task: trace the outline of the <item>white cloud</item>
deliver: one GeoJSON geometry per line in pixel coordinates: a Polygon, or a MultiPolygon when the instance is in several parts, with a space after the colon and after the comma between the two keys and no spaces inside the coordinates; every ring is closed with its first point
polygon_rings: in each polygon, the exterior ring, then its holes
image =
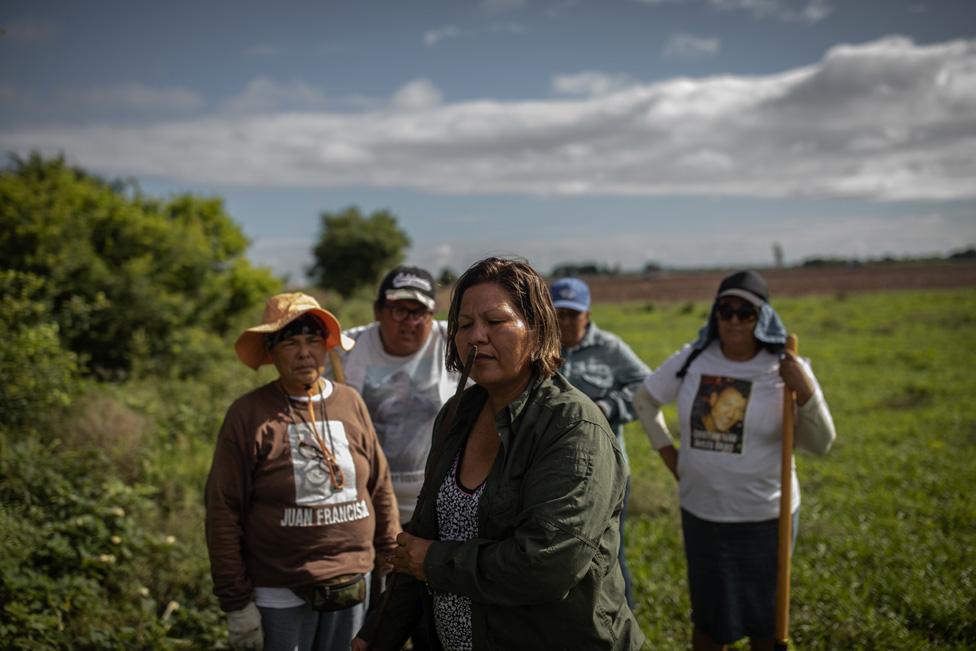
{"type": "MultiPolygon", "coordinates": [[[[145,126],[104,125],[0,130],[0,149],[22,153],[32,149],[67,152],[88,168],[106,174],[281,187],[385,187],[444,193],[514,193],[534,195],[696,195],[854,197],[894,201],[976,199],[976,43],[974,39],[919,46],[906,38],[892,37],[869,43],[834,47],[817,64],[768,76],[685,78],[649,84],[631,84],[603,94],[592,94],[601,77],[557,83],[564,91],[590,92],[583,98],[528,101],[472,101],[445,103],[431,82],[418,80],[399,90],[391,102],[353,112],[337,112],[322,108],[298,113],[270,108],[284,102],[268,102],[259,116],[248,111],[158,122],[145,126]]],[[[324,103],[324,96],[296,81],[293,85],[254,81],[242,96],[274,99],[283,88],[292,103],[324,103]]]]}
{"type": "Polygon", "coordinates": [[[799,13],[798,18],[801,22],[817,23],[827,18],[832,13],[833,9],[829,3],[824,0],[813,0],[805,5],[799,13]]]}
{"type": "Polygon", "coordinates": [[[457,255],[451,243],[445,242],[441,242],[425,249],[432,261],[424,263],[432,273],[437,274],[446,267],[451,268],[455,273],[459,273],[464,270],[456,263],[457,255]]]}
{"type": "Polygon", "coordinates": [[[689,58],[714,55],[720,50],[720,42],[719,38],[698,36],[684,33],[679,33],[671,36],[664,48],[663,52],[666,56],[677,57],[687,57],[689,58]]]}
{"type": "Polygon", "coordinates": [[[823,20],[833,12],[832,8],[827,0],[804,0],[800,2],[793,0],[708,0],[708,4],[719,10],[726,11],[744,11],[752,13],[756,18],[772,18],[792,22],[799,22],[816,23],[823,20]]]}
{"type": "Polygon", "coordinates": [[[419,110],[431,108],[439,104],[442,100],[442,95],[439,89],[431,82],[425,79],[416,79],[402,86],[395,94],[393,98],[393,105],[397,108],[407,110],[419,110]]]}
{"type": "Polygon", "coordinates": [[[555,92],[560,94],[582,96],[603,96],[635,85],[635,81],[625,75],[614,75],[593,71],[588,71],[570,75],[559,75],[553,79],[552,87],[555,92]]]}
{"type": "Polygon", "coordinates": [[[280,111],[304,111],[325,109],[328,104],[325,94],[315,87],[305,82],[297,80],[282,82],[266,77],[259,77],[252,80],[242,92],[221,102],[219,107],[221,111],[237,114],[265,114],[280,111]]]}
{"type": "Polygon", "coordinates": [[[427,31],[424,35],[423,40],[426,46],[433,47],[445,40],[459,38],[463,36],[464,32],[456,26],[447,26],[427,31]]]}

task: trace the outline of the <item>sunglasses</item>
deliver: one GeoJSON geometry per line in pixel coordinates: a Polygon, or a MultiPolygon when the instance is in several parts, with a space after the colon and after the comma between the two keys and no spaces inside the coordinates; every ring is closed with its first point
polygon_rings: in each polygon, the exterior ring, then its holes
{"type": "Polygon", "coordinates": [[[740,322],[747,322],[756,320],[758,317],[758,313],[755,307],[746,305],[741,306],[737,309],[727,303],[719,303],[716,308],[716,312],[720,320],[726,321],[731,320],[733,316],[736,316],[740,322]]]}
{"type": "Polygon", "coordinates": [[[411,321],[420,321],[425,319],[433,313],[425,308],[409,309],[401,306],[389,306],[393,320],[397,322],[402,322],[409,319],[411,321]]]}

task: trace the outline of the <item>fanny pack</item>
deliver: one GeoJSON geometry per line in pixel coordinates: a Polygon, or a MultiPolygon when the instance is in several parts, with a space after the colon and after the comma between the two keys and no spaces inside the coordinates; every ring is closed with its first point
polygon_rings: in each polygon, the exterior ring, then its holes
{"type": "Polygon", "coordinates": [[[318,611],[338,611],[354,606],[363,602],[366,596],[366,584],[365,575],[361,573],[336,576],[318,583],[292,588],[292,590],[312,608],[318,611]]]}

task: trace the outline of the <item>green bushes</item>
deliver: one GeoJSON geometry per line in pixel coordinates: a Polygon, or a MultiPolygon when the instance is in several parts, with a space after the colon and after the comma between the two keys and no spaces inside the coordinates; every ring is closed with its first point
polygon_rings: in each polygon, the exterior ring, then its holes
{"type": "Polygon", "coordinates": [[[0,269],[0,387],[0,430],[10,427],[32,428],[37,418],[51,409],[69,404],[71,387],[77,372],[76,355],[62,349],[59,337],[59,327],[51,318],[48,305],[42,298],[45,292],[45,281],[41,278],[29,273],[0,269]]]}
{"type": "Polygon", "coordinates": [[[84,384],[68,407],[52,410],[35,433],[13,428],[0,432],[0,639],[2,648],[111,649],[221,648],[226,646],[225,620],[213,595],[203,531],[203,487],[219,422],[232,399],[269,377],[269,371],[243,373],[225,341],[220,363],[196,380],[135,380],[120,384],[84,384]]]}
{"type": "Polygon", "coordinates": [[[4,552],[0,558],[0,601],[3,605],[0,634],[6,648],[23,649],[50,648],[94,649],[175,648],[181,638],[194,647],[211,647],[222,633],[219,620],[209,607],[199,572],[184,576],[184,570],[197,564],[177,539],[143,525],[157,508],[152,499],[156,490],[141,484],[126,485],[111,475],[109,461],[97,450],[60,454],[55,444],[43,444],[32,438],[8,446],[0,460],[0,522],[4,552]]]}
{"type": "Polygon", "coordinates": [[[214,352],[242,314],[280,288],[280,281],[265,270],[252,268],[244,256],[248,242],[238,226],[225,214],[221,199],[182,195],[166,200],[150,198],[119,183],[109,183],[69,166],[60,158],[46,160],[35,154],[26,160],[14,159],[11,168],[0,173],[0,257],[5,268],[44,279],[39,298],[47,304],[65,348],[81,355],[84,368],[100,378],[119,380],[139,371],[169,377],[191,377],[215,362],[214,352]]]}
{"type": "MultiPolygon", "coordinates": [[[[226,647],[224,619],[213,596],[203,529],[202,491],[220,421],[231,400],[272,377],[273,371],[246,372],[232,352],[233,337],[258,318],[263,300],[281,285],[266,272],[252,269],[243,256],[244,238],[216,200],[187,197],[158,201],[67,167],[63,160],[33,157],[0,174],[0,506],[0,647],[14,649],[193,649],[226,647]]],[[[976,363],[976,292],[897,293],[776,300],[777,308],[801,340],[801,352],[811,357],[833,412],[840,438],[826,459],[797,458],[804,497],[794,566],[792,632],[798,648],[972,648],[976,642],[975,504],[970,495],[976,424],[972,370],[976,363]]],[[[674,484],[634,423],[625,430],[634,475],[627,549],[635,582],[638,618],[652,648],[688,648],[689,610],[674,484]]],[[[595,321],[623,337],[648,364],[657,365],[695,334],[706,314],[705,304],[649,305],[594,305],[595,321]]],[[[346,301],[322,300],[348,327],[371,320],[371,288],[346,301]]],[[[674,427],[674,409],[664,411],[674,427]]]]}
{"type": "Polygon", "coordinates": [[[247,241],[217,199],[182,196],[165,201],[142,196],[138,191],[72,169],[62,160],[33,156],[0,173],[0,415],[0,638],[3,648],[125,649],[210,648],[225,644],[224,620],[212,596],[203,533],[202,487],[217,427],[229,401],[263,379],[262,374],[240,373],[230,343],[243,323],[255,319],[265,298],[281,286],[267,271],[252,269],[243,255],[247,241]]]}

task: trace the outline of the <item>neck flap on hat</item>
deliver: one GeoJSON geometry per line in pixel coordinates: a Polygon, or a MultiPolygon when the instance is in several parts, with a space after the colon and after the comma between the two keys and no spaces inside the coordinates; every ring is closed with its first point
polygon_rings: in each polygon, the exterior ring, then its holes
{"type": "MultiPolygon", "coordinates": [[[[753,333],[756,338],[766,350],[775,353],[781,352],[785,346],[787,331],[783,322],[772,306],[768,303],[763,303],[758,310],[758,317],[753,333]]],[[[676,374],[677,377],[684,377],[690,364],[713,340],[718,339],[716,307],[717,307],[717,300],[712,306],[708,319],[699,331],[697,338],[691,345],[693,350],[681,368],[676,374]]]]}

